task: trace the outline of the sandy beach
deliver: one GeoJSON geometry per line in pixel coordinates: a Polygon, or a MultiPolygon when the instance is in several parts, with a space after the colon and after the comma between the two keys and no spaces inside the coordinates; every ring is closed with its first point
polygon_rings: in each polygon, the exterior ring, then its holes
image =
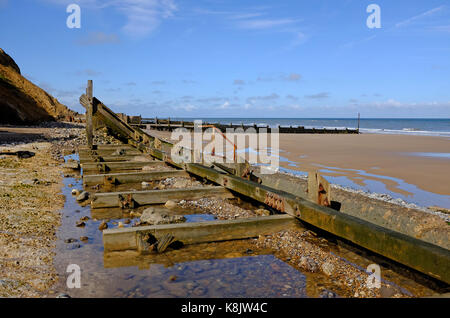
{"type": "MultiPolygon", "coordinates": [[[[450,144],[450,139],[446,137],[380,134],[339,135],[303,134],[280,134],[280,167],[289,172],[303,174],[309,171],[317,171],[328,179],[332,183],[378,193],[386,193],[423,206],[430,206],[435,205],[446,208],[450,208],[450,160],[449,156],[450,144]]],[[[162,137],[170,139],[170,132],[152,131],[162,137]]]]}
{"type": "Polygon", "coordinates": [[[280,142],[280,149],[286,151],[279,154],[296,163],[297,167],[290,166],[284,161],[281,166],[303,171],[320,170],[326,170],[331,172],[322,171],[322,175],[337,176],[345,176],[358,184],[363,184],[364,179],[381,181],[386,184],[387,188],[392,191],[406,194],[407,191],[400,189],[397,181],[385,177],[400,179],[409,184],[415,185],[422,190],[443,195],[450,195],[450,158],[420,155],[416,153],[448,153],[450,149],[450,139],[442,137],[394,135],[360,134],[362,135],[281,135],[280,142]],[[363,171],[371,175],[362,175],[360,171],[363,171]]]}

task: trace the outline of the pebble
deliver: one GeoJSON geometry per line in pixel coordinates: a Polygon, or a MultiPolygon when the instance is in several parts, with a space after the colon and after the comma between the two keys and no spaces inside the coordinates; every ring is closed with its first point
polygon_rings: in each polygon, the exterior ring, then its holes
{"type": "Polygon", "coordinates": [[[82,193],[77,196],[76,200],[80,202],[87,200],[89,197],[89,192],[85,191],[82,192],[82,193]]]}
{"type": "Polygon", "coordinates": [[[177,207],[177,203],[172,200],[168,200],[165,204],[165,207],[169,209],[173,209],[173,208],[177,207]]]}
{"type": "Polygon", "coordinates": [[[81,236],[80,239],[80,241],[85,242],[86,242],[90,239],[86,236],[81,236]]]}
{"type": "Polygon", "coordinates": [[[98,229],[102,231],[103,230],[108,228],[108,224],[104,221],[99,225],[99,228],[98,229]]]}
{"type": "Polygon", "coordinates": [[[72,189],[71,194],[75,196],[78,196],[80,193],[78,189],[72,189]]]}
{"type": "Polygon", "coordinates": [[[85,222],[81,221],[78,221],[76,224],[77,227],[84,227],[86,225],[85,222]]]}

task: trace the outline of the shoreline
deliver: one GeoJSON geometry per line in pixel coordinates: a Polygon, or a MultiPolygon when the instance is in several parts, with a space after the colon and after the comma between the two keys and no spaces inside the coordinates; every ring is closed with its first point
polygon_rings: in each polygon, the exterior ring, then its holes
{"type": "MultiPolygon", "coordinates": [[[[303,174],[312,171],[317,171],[331,183],[343,187],[347,187],[357,191],[384,194],[422,207],[437,206],[450,210],[450,159],[444,156],[417,156],[416,153],[447,153],[450,148],[450,138],[430,136],[374,134],[346,135],[286,134],[280,134],[280,170],[286,169],[293,173],[303,174]]],[[[150,131],[164,139],[171,140],[171,133],[166,131],[150,131]]],[[[245,147],[241,147],[241,151],[246,151],[245,147]]]]}

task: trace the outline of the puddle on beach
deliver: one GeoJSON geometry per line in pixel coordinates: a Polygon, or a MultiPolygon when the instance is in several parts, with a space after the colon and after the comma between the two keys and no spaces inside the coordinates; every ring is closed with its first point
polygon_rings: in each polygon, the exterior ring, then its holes
{"type": "Polygon", "coordinates": [[[450,159],[450,153],[445,153],[427,152],[414,152],[410,153],[405,153],[408,155],[416,156],[429,157],[446,159],[450,159]]]}

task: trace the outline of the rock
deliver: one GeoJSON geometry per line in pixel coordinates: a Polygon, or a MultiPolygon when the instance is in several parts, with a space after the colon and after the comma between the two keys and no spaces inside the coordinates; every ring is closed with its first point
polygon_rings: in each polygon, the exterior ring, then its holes
{"type": "Polygon", "coordinates": [[[75,196],[78,196],[80,193],[78,189],[72,189],[71,194],[75,196]]]}
{"type": "Polygon", "coordinates": [[[84,217],[80,218],[80,221],[88,221],[89,219],[89,217],[87,216],[82,216],[84,217]]]}
{"type": "Polygon", "coordinates": [[[67,294],[62,293],[60,294],[55,298],[72,298],[67,294]]]}
{"type": "Polygon", "coordinates": [[[84,242],[88,242],[89,238],[85,236],[81,236],[83,237],[80,237],[80,241],[84,242]]]}
{"type": "Polygon", "coordinates": [[[162,190],[166,188],[166,186],[165,185],[160,183],[160,185],[159,183],[156,187],[156,189],[162,190]]]}
{"type": "Polygon", "coordinates": [[[108,226],[107,222],[103,221],[104,222],[100,222],[102,223],[100,224],[98,229],[102,231],[103,230],[108,228],[108,226]]]}
{"type": "Polygon", "coordinates": [[[321,268],[324,273],[329,276],[331,276],[332,275],[334,270],[334,266],[333,264],[329,262],[326,262],[322,264],[321,268]]]}
{"type": "Polygon", "coordinates": [[[148,208],[144,210],[142,215],[140,219],[142,223],[146,223],[152,225],[162,224],[177,223],[183,222],[186,220],[184,216],[180,215],[169,215],[167,212],[159,210],[157,211],[153,208],[148,208]]]}
{"type": "Polygon", "coordinates": [[[79,170],[80,167],[78,162],[67,162],[63,164],[63,167],[69,169],[75,170],[79,170]]]}
{"type": "Polygon", "coordinates": [[[177,207],[177,203],[171,200],[168,200],[165,204],[164,206],[169,209],[173,209],[173,208],[177,207]]]}
{"type": "Polygon", "coordinates": [[[118,228],[123,228],[124,226],[125,225],[121,222],[118,223],[118,228]]]}
{"type": "Polygon", "coordinates": [[[77,240],[73,238],[69,238],[63,241],[66,243],[73,243],[77,241],[77,240]]]}
{"type": "Polygon", "coordinates": [[[269,216],[271,214],[270,211],[269,211],[265,209],[259,209],[255,210],[255,212],[257,215],[264,216],[269,216]]]}
{"type": "Polygon", "coordinates": [[[174,188],[185,188],[189,186],[190,182],[190,180],[185,178],[180,178],[176,180],[173,185],[174,188]]]}
{"type": "Polygon", "coordinates": [[[76,224],[77,227],[84,227],[85,226],[85,222],[81,221],[78,221],[76,224]]]}
{"type": "Polygon", "coordinates": [[[88,199],[89,197],[89,192],[85,191],[82,192],[82,193],[78,195],[76,199],[78,202],[82,202],[88,199]]]}
{"type": "Polygon", "coordinates": [[[130,217],[141,217],[142,214],[141,213],[132,211],[131,213],[130,211],[130,217]]]}
{"type": "Polygon", "coordinates": [[[142,188],[145,189],[150,187],[150,183],[148,182],[143,181],[141,184],[142,188]]]}
{"type": "Polygon", "coordinates": [[[124,224],[130,224],[131,220],[130,222],[130,219],[126,219],[124,222],[124,224]]]}
{"type": "Polygon", "coordinates": [[[177,276],[175,275],[171,275],[169,278],[170,281],[175,281],[177,278],[177,276]]]}
{"type": "Polygon", "coordinates": [[[319,268],[319,267],[316,261],[313,259],[309,257],[302,256],[300,259],[299,263],[299,267],[300,267],[311,272],[317,272],[319,268]]]}

